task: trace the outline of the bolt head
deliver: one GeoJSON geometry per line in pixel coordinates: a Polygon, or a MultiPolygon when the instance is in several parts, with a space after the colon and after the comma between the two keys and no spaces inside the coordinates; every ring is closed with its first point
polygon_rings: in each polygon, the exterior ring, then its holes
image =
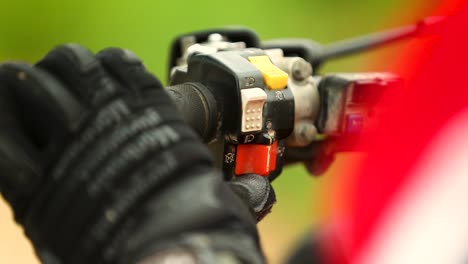
{"type": "Polygon", "coordinates": [[[302,81],[308,78],[312,73],[312,66],[308,62],[301,58],[294,62],[291,68],[292,76],[295,80],[300,81],[302,81]]]}

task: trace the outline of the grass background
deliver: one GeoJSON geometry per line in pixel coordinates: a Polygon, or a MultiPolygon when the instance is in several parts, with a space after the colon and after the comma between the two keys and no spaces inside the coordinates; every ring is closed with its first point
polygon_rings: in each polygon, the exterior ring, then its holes
{"type": "MultiPolygon", "coordinates": [[[[287,1],[269,0],[202,1],[116,0],[93,1],[89,0],[74,1],[52,0],[46,1],[20,0],[12,1],[0,0],[0,61],[13,59],[34,62],[41,58],[49,50],[60,43],[77,42],[95,51],[111,46],[124,47],[132,50],[142,58],[151,71],[165,81],[168,50],[171,40],[179,34],[195,30],[220,27],[228,25],[244,25],[256,30],[262,39],[294,37],[308,38],[325,43],[415,21],[419,14],[424,14],[426,9],[421,9],[416,13],[410,10],[426,1],[381,0],[377,1],[350,0],[291,0],[287,1]]],[[[277,193],[278,203],[271,214],[259,225],[266,254],[272,263],[278,263],[300,235],[311,226],[319,222],[323,205],[322,198],[329,195],[329,184],[346,171],[346,163],[353,160],[353,155],[340,155],[338,161],[327,174],[319,178],[310,178],[301,165],[286,168],[282,176],[273,183],[277,193]]],[[[9,213],[4,204],[0,204],[0,263],[35,263],[27,244],[22,240],[19,228],[13,226],[9,213]]],[[[378,60],[381,70],[394,59],[396,47],[388,47],[381,50],[328,63],[322,72],[339,71],[357,71],[367,69],[370,61],[378,60]]]]}

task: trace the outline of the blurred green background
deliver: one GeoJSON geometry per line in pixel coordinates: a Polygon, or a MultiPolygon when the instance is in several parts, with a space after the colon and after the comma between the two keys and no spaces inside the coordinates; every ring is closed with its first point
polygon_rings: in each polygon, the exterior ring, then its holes
{"type": "MultiPolygon", "coordinates": [[[[88,47],[95,52],[110,46],[123,47],[132,50],[142,58],[150,70],[165,81],[168,50],[171,40],[179,34],[195,30],[222,27],[228,25],[244,25],[256,30],[262,39],[296,37],[313,39],[322,43],[327,43],[345,38],[415,21],[415,14],[408,11],[424,1],[382,0],[377,1],[321,0],[298,0],[278,1],[274,0],[196,1],[187,1],[175,0],[169,1],[147,0],[122,1],[116,0],[95,1],[87,0],[75,1],[53,0],[46,1],[22,0],[10,1],[0,0],[0,61],[13,59],[33,62],[39,59],[55,46],[62,43],[75,42],[88,47]]],[[[310,178],[301,166],[294,166],[285,170],[283,174],[274,184],[277,194],[278,202],[273,211],[260,225],[260,229],[266,253],[272,263],[277,263],[287,252],[296,238],[312,225],[318,223],[323,205],[321,198],[326,197],[329,185],[345,162],[351,159],[345,154],[323,178],[310,178]]],[[[388,60],[392,51],[391,47],[382,50],[335,61],[326,65],[322,72],[333,71],[357,71],[367,68],[367,62],[373,59],[388,60]]],[[[7,245],[2,243],[0,247],[7,245]]]]}

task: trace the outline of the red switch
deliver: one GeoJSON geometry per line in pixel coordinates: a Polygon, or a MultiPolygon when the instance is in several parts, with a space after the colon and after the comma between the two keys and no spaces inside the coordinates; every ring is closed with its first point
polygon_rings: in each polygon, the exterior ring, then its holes
{"type": "Polygon", "coordinates": [[[248,174],[250,173],[264,176],[268,176],[268,174],[276,169],[276,164],[278,145],[276,140],[272,145],[250,144],[239,144],[237,147],[236,161],[235,168],[235,174],[238,175],[248,174]]]}

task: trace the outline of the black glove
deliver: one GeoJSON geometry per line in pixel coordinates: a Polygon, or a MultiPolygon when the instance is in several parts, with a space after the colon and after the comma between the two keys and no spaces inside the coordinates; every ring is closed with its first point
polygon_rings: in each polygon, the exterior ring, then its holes
{"type": "Polygon", "coordinates": [[[184,123],[158,80],[148,73],[140,60],[130,52],[119,49],[107,49],[95,55],[80,46],[72,44],[57,47],[35,66],[17,63],[7,63],[0,66],[0,191],[13,208],[16,221],[24,226],[26,235],[31,239],[40,258],[45,263],[158,263],[178,259],[189,259],[195,263],[259,263],[264,262],[259,245],[255,219],[218,173],[214,171],[210,154],[191,129],[184,123]]]}

